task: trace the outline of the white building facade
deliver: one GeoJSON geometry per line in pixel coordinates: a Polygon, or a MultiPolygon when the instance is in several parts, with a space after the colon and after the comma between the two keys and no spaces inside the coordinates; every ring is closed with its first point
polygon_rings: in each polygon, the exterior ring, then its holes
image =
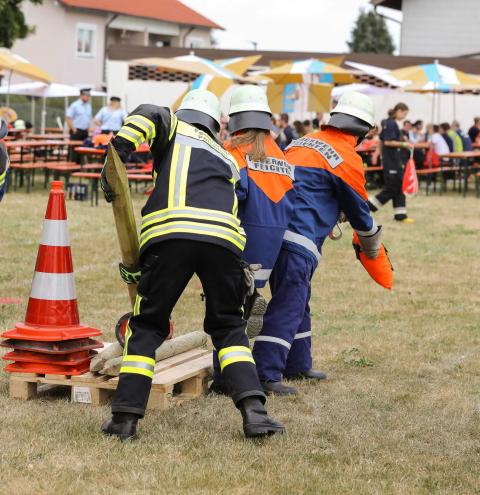
{"type": "Polygon", "coordinates": [[[373,5],[401,10],[403,14],[401,32],[400,55],[406,55],[440,57],[457,57],[480,52],[480,0],[372,0],[373,5]]]}
{"type": "Polygon", "coordinates": [[[111,10],[96,9],[91,1],[71,0],[44,0],[41,5],[35,5],[27,1],[22,2],[22,9],[28,25],[34,27],[34,32],[23,40],[17,40],[11,51],[22,56],[51,74],[56,82],[71,84],[91,86],[99,88],[105,85],[105,67],[107,48],[113,45],[135,45],[149,47],[176,46],[198,48],[209,48],[212,43],[211,31],[219,26],[193,11],[176,0],[169,0],[171,9],[178,8],[178,15],[165,14],[166,21],[162,19],[162,10],[154,0],[136,0],[128,14],[116,10],[117,2],[111,1],[111,10]],[[132,16],[130,12],[139,13],[132,16]],[[172,18],[179,20],[173,23],[172,18]],[[152,16],[146,17],[150,11],[152,16]]]}

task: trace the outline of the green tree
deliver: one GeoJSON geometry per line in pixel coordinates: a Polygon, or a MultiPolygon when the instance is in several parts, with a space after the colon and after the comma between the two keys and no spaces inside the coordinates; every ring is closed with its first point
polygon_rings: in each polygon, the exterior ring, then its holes
{"type": "MultiPolygon", "coordinates": [[[[22,0],[0,0],[0,46],[8,48],[12,47],[16,39],[21,39],[26,38],[29,34],[33,32],[34,28],[27,25],[25,19],[24,13],[22,11],[22,0]]],[[[41,4],[43,0],[25,0],[37,4],[41,4]]]]}
{"type": "Polygon", "coordinates": [[[366,12],[362,10],[351,33],[351,40],[347,42],[349,48],[352,53],[385,53],[392,54],[395,48],[390,32],[389,32],[384,18],[373,11],[366,12]]]}

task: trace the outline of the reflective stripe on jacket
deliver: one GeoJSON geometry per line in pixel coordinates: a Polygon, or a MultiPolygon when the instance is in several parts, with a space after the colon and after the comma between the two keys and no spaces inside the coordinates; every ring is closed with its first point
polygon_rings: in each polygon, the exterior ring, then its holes
{"type": "Polygon", "coordinates": [[[206,133],[187,123],[180,121],[169,109],[152,105],[142,105],[129,115],[113,142],[125,162],[129,154],[141,144],[148,142],[154,159],[153,169],[154,189],[142,211],[142,224],[140,238],[140,247],[141,253],[153,243],[170,239],[187,239],[213,243],[227,248],[238,254],[242,252],[245,245],[245,236],[237,217],[238,203],[235,193],[235,187],[240,175],[238,166],[234,158],[206,133]]]}
{"type": "Polygon", "coordinates": [[[237,196],[239,200],[239,217],[247,235],[247,241],[243,255],[243,259],[250,264],[262,264],[262,269],[255,272],[255,284],[257,288],[264,287],[269,278],[282,244],[284,234],[292,215],[295,193],[293,186],[294,176],[294,168],[285,160],[285,156],[270,135],[266,135],[264,141],[266,159],[261,162],[255,162],[250,157],[251,145],[241,145],[233,148],[231,142],[225,143],[225,148],[233,155],[240,167],[240,181],[237,187],[237,196]]]}

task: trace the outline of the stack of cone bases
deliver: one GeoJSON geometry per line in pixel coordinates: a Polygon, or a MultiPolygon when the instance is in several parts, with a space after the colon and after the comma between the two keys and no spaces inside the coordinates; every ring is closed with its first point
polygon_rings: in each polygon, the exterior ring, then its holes
{"type": "Polygon", "coordinates": [[[16,324],[14,328],[5,332],[0,336],[5,339],[0,346],[14,348],[2,358],[14,362],[6,366],[5,371],[46,374],[79,375],[88,371],[91,358],[94,354],[93,349],[102,347],[101,342],[90,338],[101,335],[100,330],[80,324],[76,294],[72,260],[68,230],[65,201],[62,181],[53,181],[50,193],[29,301],[24,322],[16,324]]]}

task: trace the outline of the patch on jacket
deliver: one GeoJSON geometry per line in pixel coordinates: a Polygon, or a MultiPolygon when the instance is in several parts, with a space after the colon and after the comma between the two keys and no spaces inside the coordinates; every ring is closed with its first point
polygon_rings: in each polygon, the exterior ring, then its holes
{"type": "Polygon", "coordinates": [[[306,137],[304,137],[294,141],[289,145],[287,149],[294,147],[305,147],[310,148],[316,151],[322,155],[326,160],[331,168],[334,169],[340,165],[344,161],[340,155],[336,152],[334,148],[327,143],[323,141],[306,137]]]}
{"type": "Polygon", "coordinates": [[[253,162],[247,154],[246,158],[247,164],[249,169],[262,172],[271,173],[287,176],[293,181],[294,179],[294,167],[287,162],[287,161],[272,157],[267,157],[264,162],[254,161],[253,162]]]}

